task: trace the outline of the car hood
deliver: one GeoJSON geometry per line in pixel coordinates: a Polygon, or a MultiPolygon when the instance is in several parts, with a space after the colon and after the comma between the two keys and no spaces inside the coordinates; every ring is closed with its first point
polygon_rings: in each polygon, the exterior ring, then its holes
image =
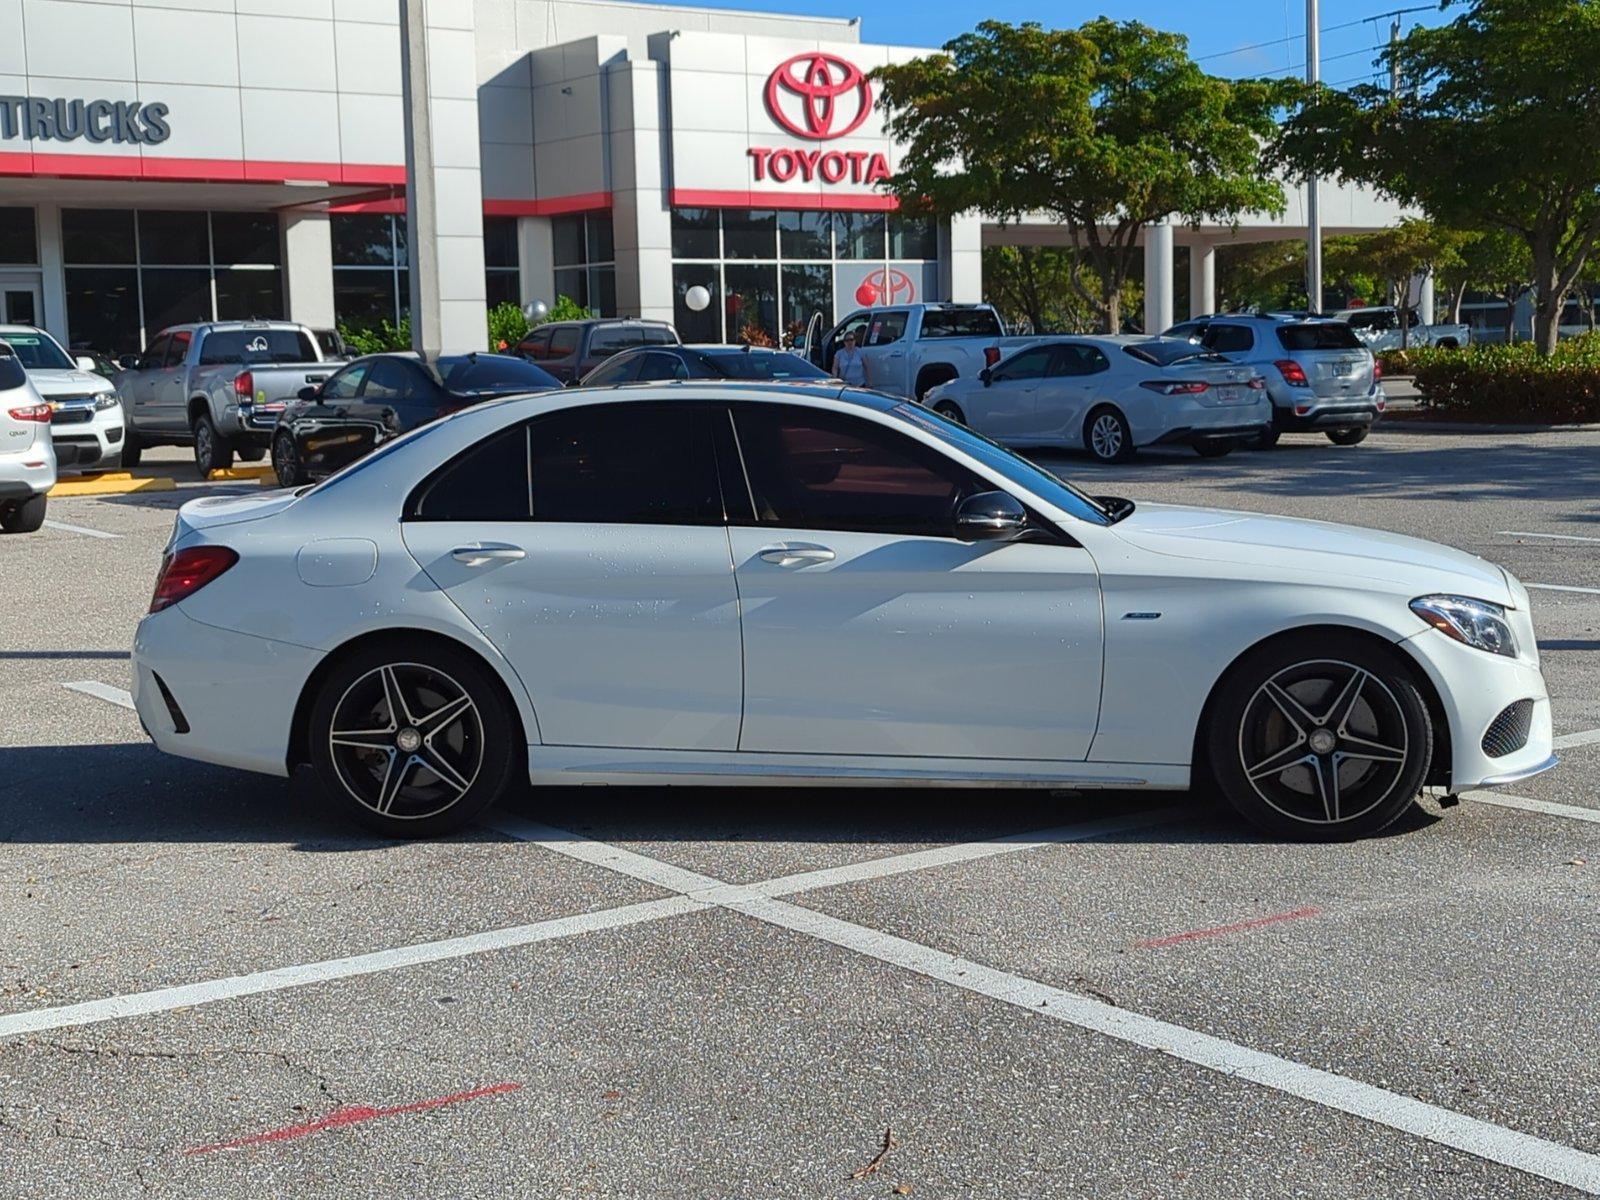
{"type": "Polygon", "coordinates": [[[46,400],[63,396],[76,396],[109,393],[115,390],[112,382],[99,375],[74,369],[30,369],[26,373],[36,389],[46,400]]]}
{"type": "Polygon", "coordinates": [[[1260,567],[1269,572],[1285,571],[1315,573],[1376,582],[1418,595],[1444,592],[1466,595],[1508,606],[1516,604],[1512,588],[1501,568],[1477,556],[1426,540],[1333,523],[1232,511],[1160,504],[1139,504],[1135,511],[1112,528],[1125,541],[1145,550],[1176,557],[1260,567]]]}

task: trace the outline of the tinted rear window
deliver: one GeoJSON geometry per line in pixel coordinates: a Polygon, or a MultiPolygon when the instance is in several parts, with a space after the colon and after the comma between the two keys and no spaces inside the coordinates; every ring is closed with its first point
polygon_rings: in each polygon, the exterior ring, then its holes
{"type": "Polygon", "coordinates": [[[249,362],[291,363],[317,361],[317,351],[309,336],[297,330],[245,330],[212,331],[206,334],[201,346],[200,365],[218,365],[249,362]]]}
{"type": "Polygon", "coordinates": [[[1347,324],[1330,322],[1304,325],[1287,325],[1279,327],[1277,331],[1278,340],[1285,350],[1294,351],[1360,349],[1362,345],[1353,331],[1347,324]]]}
{"type": "Polygon", "coordinates": [[[749,352],[731,351],[703,352],[700,356],[710,371],[722,378],[761,380],[828,379],[827,374],[797,354],[753,350],[749,352]]]}
{"type": "Polygon", "coordinates": [[[1003,337],[1003,330],[996,314],[989,309],[929,309],[924,311],[920,337],[928,338],[955,337],[1003,337]]]}
{"type": "Polygon", "coordinates": [[[444,357],[439,362],[446,390],[456,394],[510,393],[560,388],[561,384],[546,371],[526,361],[502,355],[479,355],[474,357],[444,357]]]}
{"type": "Polygon", "coordinates": [[[589,353],[596,356],[613,354],[620,350],[648,344],[670,344],[673,340],[668,330],[658,326],[626,325],[596,327],[590,337],[589,353]]]}
{"type": "Polygon", "coordinates": [[[1248,351],[1253,348],[1254,340],[1252,331],[1249,326],[1215,323],[1208,327],[1203,336],[1202,342],[1206,348],[1222,353],[1228,353],[1248,351]]]}
{"type": "Polygon", "coordinates": [[[1167,339],[1135,343],[1124,347],[1124,352],[1130,356],[1151,364],[1164,367],[1180,362],[1227,362],[1219,353],[1199,346],[1187,340],[1167,339]]]}
{"type": "Polygon", "coordinates": [[[13,354],[0,354],[0,390],[8,390],[22,386],[26,379],[26,373],[17,358],[13,354]]]}

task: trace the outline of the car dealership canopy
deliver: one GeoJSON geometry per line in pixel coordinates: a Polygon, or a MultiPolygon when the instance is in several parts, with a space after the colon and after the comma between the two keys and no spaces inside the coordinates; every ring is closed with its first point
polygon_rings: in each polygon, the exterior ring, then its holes
{"type": "MultiPolygon", "coordinates": [[[[1059,241],[1063,231],[1043,219],[1002,227],[976,214],[938,223],[902,217],[877,185],[896,170],[897,147],[885,134],[868,71],[927,51],[860,42],[857,20],[585,0],[428,0],[425,13],[439,289],[446,350],[482,346],[485,301],[552,302],[562,294],[598,311],[676,320],[689,339],[777,341],[862,304],[981,298],[981,246],[990,241],[1059,241]],[[690,310],[684,295],[698,284],[713,294],[707,310],[690,310]]],[[[136,350],[166,323],[229,317],[289,317],[315,327],[399,319],[412,255],[404,215],[405,148],[397,0],[238,0],[224,13],[202,0],[17,0],[0,8],[0,319],[38,322],[75,345],[136,350]]],[[[1172,310],[1171,244],[1191,243],[1191,308],[1210,309],[1209,249],[1230,238],[1299,237],[1298,196],[1285,218],[1224,227],[1152,231],[1147,293],[1153,321],[1172,310]]],[[[1323,209],[1330,232],[1385,227],[1396,213],[1367,195],[1324,186],[1323,209]]]]}

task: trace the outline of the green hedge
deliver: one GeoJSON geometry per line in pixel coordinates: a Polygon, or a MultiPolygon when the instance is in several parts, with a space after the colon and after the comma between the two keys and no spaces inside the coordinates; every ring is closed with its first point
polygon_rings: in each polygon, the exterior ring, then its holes
{"type": "Polygon", "coordinates": [[[1555,356],[1542,358],[1531,343],[1474,345],[1462,350],[1421,348],[1385,353],[1380,358],[1385,375],[1413,375],[1424,408],[1470,419],[1533,423],[1575,423],[1600,421],[1600,335],[1587,334],[1559,342],[1555,356]]]}

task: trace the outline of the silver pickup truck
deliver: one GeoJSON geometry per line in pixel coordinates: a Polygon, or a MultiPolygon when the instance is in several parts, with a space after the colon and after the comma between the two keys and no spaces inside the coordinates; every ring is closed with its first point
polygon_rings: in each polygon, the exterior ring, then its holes
{"type": "Polygon", "coordinates": [[[245,461],[258,461],[265,457],[280,411],[305,388],[319,386],[345,360],[326,358],[313,331],[298,324],[268,321],[229,321],[173,326],[160,332],[141,355],[120,359],[121,370],[113,377],[128,423],[121,463],[136,466],[144,448],[164,444],[192,445],[200,474],[230,467],[236,454],[245,461]]]}
{"type": "Polygon", "coordinates": [[[868,388],[921,400],[931,388],[959,377],[973,377],[999,360],[1003,353],[1031,343],[1035,337],[1007,337],[999,314],[988,304],[922,303],[861,309],[849,314],[824,336],[813,339],[810,356],[815,365],[832,372],[834,358],[846,334],[854,333],[865,363],[868,388]]]}
{"type": "Polygon", "coordinates": [[[1410,348],[1430,346],[1446,349],[1455,349],[1467,346],[1470,341],[1470,328],[1465,324],[1423,324],[1415,307],[1405,310],[1404,316],[1394,306],[1370,306],[1337,311],[1330,316],[1350,325],[1361,342],[1375,354],[1402,348],[1402,340],[1410,348]],[[1402,321],[1409,325],[1402,339],[1402,321]]]}

